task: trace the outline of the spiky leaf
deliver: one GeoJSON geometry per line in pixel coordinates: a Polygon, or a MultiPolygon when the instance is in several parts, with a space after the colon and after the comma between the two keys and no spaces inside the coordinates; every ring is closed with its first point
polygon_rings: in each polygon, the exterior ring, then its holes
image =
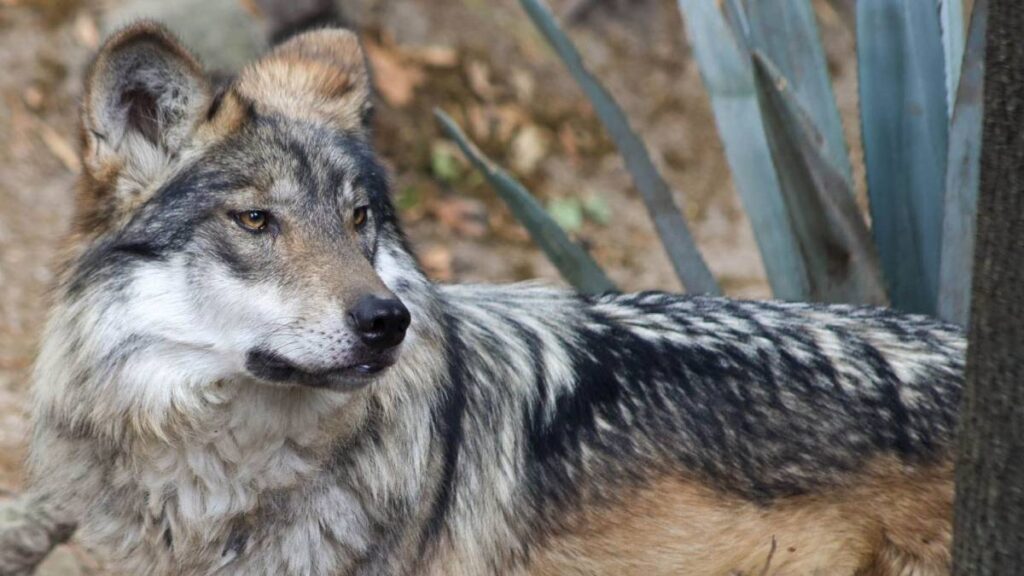
{"type": "Polygon", "coordinates": [[[805,300],[809,298],[809,283],[796,238],[789,223],[785,205],[764,134],[749,58],[736,43],[736,39],[714,2],[706,0],[678,0],[685,21],[687,33],[706,88],[710,96],[718,129],[737,190],[741,197],[761,252],[770,284],[776,297],[789,300],[805,300]]]}
{"type": "Polygon", "coordinates": [[[472,163],[485,177],[567,281],[578,290],[585,293],[601,293],[615,290],[615,286],[586,251],[572,241],[528,190],[485,156],[463,133],[454,121],[441,110],[435,109],[434,113],[446,134],[455,142],[472,163]]]}
{"type": "Polygon", "coordinates": [[[585,67],[576,48],[559,26],[550,10],[542,0],[519,0],[521,4],[537,28],[553,48],[593,105],[596,112],[620,152],[647,209],[678,276],[689,293],[718,294],[720,289],[699,251],[688,227],[672,197],[671,189],[655,167],[643,142],[630,127],[625,114],[607,90],[585,67]]]}
{"type": "Polygon", "coordinates": [[[964,21],[962,0],[939,0],[940,19],[946,74],[947,111],[952,115],[960,80],[962,63],[965,48],[964,39],[964,21]]]}
{"type": "Polygon", "coordinates": [[[978,188],[980,184],[980,166],[986,34],[988,11],[988,0],[975,0],[950,132],[947,169],[940,277],[939,314],[943,319],[966,326],[969,319],[972,270],[976,225],[978,188]]]}
{"type": "Polygon", "coordinates": [[[899,0],[857,0],[857,36],[863,145],[871,205],[872,228],[893,305],[908,312],[936,313],[942,225],[942,209],[947,149],[947,122],[944,61],[938,11],[932,2],[899,0]]]}
{"type": "Polygon", "coordinates": [[[801,253],[809,273],[811,298],[816,301],[885,304],[887,300],[877,258],[869,231],[855,202],[853,193],[846,178],[835,169],[828,155],[827,144],[816,130],[809,113],[802,106],[790,83],[760,51],[754,53],[755,78],[769,146],[781,183],[790,219],[798,239],[801,253]]]}
{"type": "Polygon", "coordinates": [[[810,0],[734,0],[742,3],[745,12],[746,32],[751,50],[759,50],[775,65],[781,76],[787,80],[791,91],[823,139],[825,157],[843,178],[852,192],[853,186],[852,170],[839,112],[837,107],[819,31],[810,0]]]}

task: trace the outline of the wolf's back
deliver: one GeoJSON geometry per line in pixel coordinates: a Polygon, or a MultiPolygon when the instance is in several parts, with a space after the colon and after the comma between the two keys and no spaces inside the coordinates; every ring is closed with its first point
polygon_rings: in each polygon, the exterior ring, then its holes
{"type": "Polygon", "coordinates": [[[744,301],[650,293],[585,298],[547,289],[450,288],[460,334],[469,340],[461,357],[468,381],[522,384],[469,389],[470,400],[501,405],[518,395],[526,448],[525,460],[538,491],[558,498],[569,496],[570,479],[582,473],[610,481],[677,470],[704,478],[712,486],[758,501],[802,494],[836,483],[882,456],[910,465],[942,462],[949,457],[962,387],[965,341],[958,328],[932,319],[875,308],[744,301]]]}

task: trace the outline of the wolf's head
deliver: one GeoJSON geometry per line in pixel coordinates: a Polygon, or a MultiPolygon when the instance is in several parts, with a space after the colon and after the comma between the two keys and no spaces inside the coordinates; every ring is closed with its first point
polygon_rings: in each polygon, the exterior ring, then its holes
{"type": "Polygon", "coordinates": [[[82,108],[84,181],[78,196],[76,235],[81,249],[71,260],[65,279],[65,301],[77,302],[62,313],[89,327],[89,338],[119,347],[117,353],[93,343],[96,353],[113,355],[110,363],[162,369],[147,356],[176,359],[193,379],[210,380],[248,374],[259,382],[352,390],[394,363],[412,318],[398,295],[419,273],[404,244],[388,194],[386,176],[370,148],[367,123],[371,105],[367,70],[357,38],[346,30],[320,30],[295,37],[244,69],[227,87],[215,93],[197,61],[164,28],[146,22],[123,30],[105,43],[89,73],[82,108]]]}

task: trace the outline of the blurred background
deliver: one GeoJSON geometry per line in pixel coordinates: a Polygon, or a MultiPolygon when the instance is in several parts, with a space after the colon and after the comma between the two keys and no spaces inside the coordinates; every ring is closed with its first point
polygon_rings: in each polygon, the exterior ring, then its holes
{"type": "MultiPolygon", "coordinates": [[[[341,18],[361,34],[374,72],[378,96],[375,135],[377,147],[392,173],[395,199],[412,242],[428,274],[442,282],[506,282],[537,278],[563,285],[556,271],[477,172],[473,171],[453,143],[443,138],[431,111],[436,106],[451,114],[482,149],[529,187],[553,217],[588,250],[623,290],[681,289],[622,161],[583,94],[514,0],[341,0],[341,18]]],[[[45,312],[55,257],[73,210],[72,193],[79,172],[77,110],[84,70],[106,32],[141,15],[165,20],[195,50],[213,72],[227,74],[258,53],[290,23],[256,0],[0,0],[0,492],[17,490],[28,425],[25,415],[28,375],[45,312]]],[[[692,60],[676,0],[549,0],[590,67],[620,102],[674,191],[708,263],[728,296],[766,298],[770,293],[755,241],[733,186],[697,66],[692,60]]],[[[814,2],[852,159],[859,199],[864,197],[852,33],[829,4],[814,2]]],[[[41,574],[97,574],[103,572],[81,551],[66,546],[51,557],[41,574]]]]}

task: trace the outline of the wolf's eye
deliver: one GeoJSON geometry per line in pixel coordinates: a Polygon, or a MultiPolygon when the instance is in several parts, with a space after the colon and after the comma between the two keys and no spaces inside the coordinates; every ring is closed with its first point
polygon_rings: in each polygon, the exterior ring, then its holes
{"type": "Polygon", "coordinates": [[[246,211],[233,212],[233,216],[238,225],[250,232],[261,232],[266,229],[269,220],[269,216],[268,212],[260,210],[250,210],[246,211]]]}
{"type": "Polygon", "coordinates": [[[355,209],[353,213],[353,222],[354,226],[358,229],[362,228],[366,224],[368,217],[369,207],[363,206],[355,209]]]}

